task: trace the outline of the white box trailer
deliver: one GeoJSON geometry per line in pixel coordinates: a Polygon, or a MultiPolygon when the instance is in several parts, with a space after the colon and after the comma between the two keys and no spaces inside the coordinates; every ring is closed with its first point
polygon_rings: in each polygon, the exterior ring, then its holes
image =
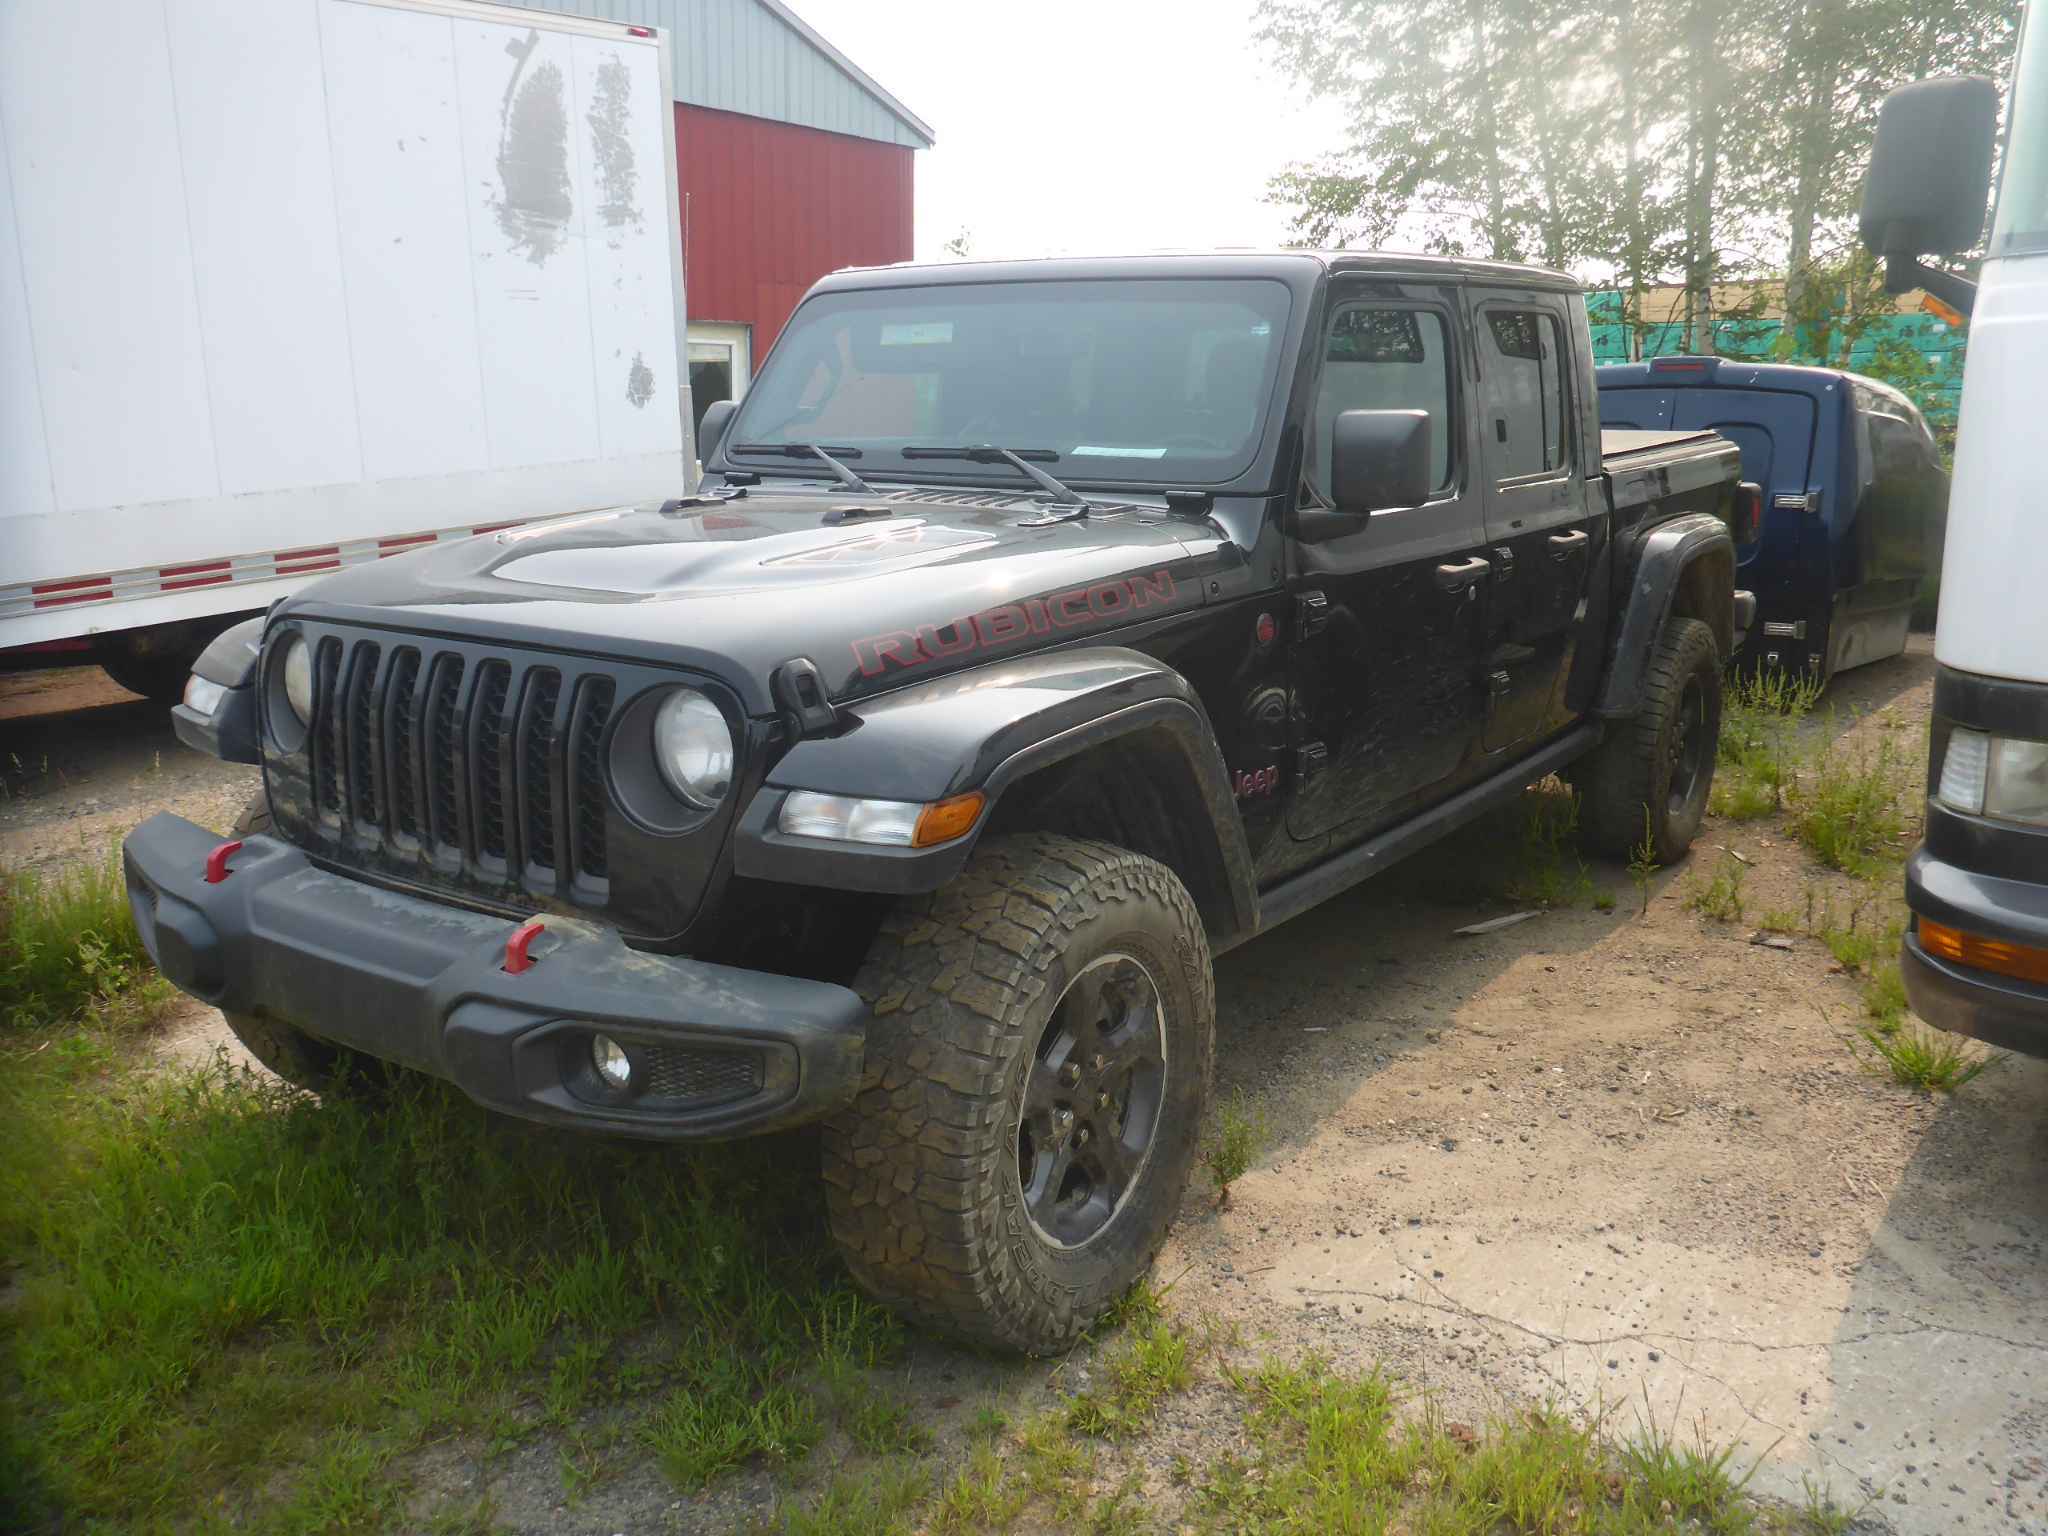
{"type": "Polygon", "coordinates": [[[227,616],[255,611],[322,572],[485,529],[683,492],[691,459],[670,60],[658,30],[457,0],[0,0],[0,656],[56,647],[99,660],[131,687],[174,692],[192,655],[227,616]]]}

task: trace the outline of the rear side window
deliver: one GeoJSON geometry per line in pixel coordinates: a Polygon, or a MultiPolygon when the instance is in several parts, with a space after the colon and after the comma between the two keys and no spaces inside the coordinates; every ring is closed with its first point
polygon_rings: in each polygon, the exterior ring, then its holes
{"type": "Polygon", "coordinates": [[[1558,319],[1548,311],[1489,306],[1482,310],[1479,329],[1480,359],[1480,397],[1485,428],[1485,448],[1491,473],[1499,481],[1562,471],[1567,467],[1569,439],[1563,350],[1558,319]]]}
{"type": "Polygon", "coordinates": [[[1440,491],[1450,486],[1452,467],[1448,330],[1444,316],[1438,311],[1353,302],[1336,308],[1325,336],[1315,422],[1314,471],[1318,487],[1326,491],[1330,484],[1332,429],[1336,416],[1349,409],[1420,409],[1430,414],[1434,488],[1440,491]]]}

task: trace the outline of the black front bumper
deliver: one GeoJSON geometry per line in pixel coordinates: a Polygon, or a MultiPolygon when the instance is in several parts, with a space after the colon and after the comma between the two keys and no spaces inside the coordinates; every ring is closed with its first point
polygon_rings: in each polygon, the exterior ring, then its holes
{"type": "Polygon", "coordinates": [[[263,835],[248,837],[217,884],[205,879],[207,857],[221,837],[173,815],[159,814],[135,829],[123,847],[129,896],[143,941],[167,979],[224,1011],[264,1015],[356,1052],[440,1076],[491,1109],[584,1130],[670,1140],[725,1138],[783,1128],[821,1117],[849,1101],[858,1087],[868,1013],[858,997],[845,987],[632,950],[609,928],[551,915],[530,950],[532,967],[515,974],[504,969],[512,923],[327,873],[294,846],[263,835]],[[624,1045],[636,1068],[629,1092],[610,1092],[590,1068],[590,1035],[599,1029],[624,1045]]]}
{"type": "MultiPolygon", "coordinates": [[[[1931,1025],[2029,1055],[2048,1057],[2048,987],[1963,965],[1930,954],[1921,946],[1915,926],[1909,926],[1902,945],[1901,973],[1913,1011],[1931,1025]]],[[[1954,814],[1930,805],[1930,844],[1915,851],[1906,868],[1906,900],[1913,914],[1966,932],[2039,948],[2048,948],[2048,884],[1983,874],[1942,859],[1934,848],[1940,836],[1934,819],[1954,814]]]]}

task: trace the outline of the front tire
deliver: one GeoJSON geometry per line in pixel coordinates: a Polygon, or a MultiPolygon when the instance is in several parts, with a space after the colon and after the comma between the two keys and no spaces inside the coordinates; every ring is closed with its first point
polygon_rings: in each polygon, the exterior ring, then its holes
{"type": "Polygon", "coordinates": [[[1031,1354],[1065,1350],[1148,1269],[1178,1210],[1197,1147],[1213,1067],[1214,989],[1206,933],[1179,878],[1158,862],[1108,845],[1043,833],[992,838],[946,889],[901,903],[885,922],[854,985],[872,1009],[861,1091],[825,1128],[824,1173],[832,1231],[857,1282],[914,1321],[967,1340],[1031,1354]]]}
{"type": "Polygon", "coordinates": [[[1711,628],[1699,619],[1673,618],[1666,621],[1644,676],[1641,712],[1632,718],[1615,722],[1606,740],[1571,772],[1580,797],[1579,816],[1584,840],[1598,852],[1628,858],[1647,841],[1658,865],[1674,864],[1689,848],[1703,821],[1716,762],[1722,707],[1720,654],[1711,628]]]}

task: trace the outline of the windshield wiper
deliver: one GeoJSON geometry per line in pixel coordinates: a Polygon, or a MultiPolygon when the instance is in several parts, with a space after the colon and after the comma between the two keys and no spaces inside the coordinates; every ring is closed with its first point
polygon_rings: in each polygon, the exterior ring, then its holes
{"type": "Polygon", "coordinates": [[[1030,461],[1056,462],[1060,456],[1053,450],[1036,448],[1012,449],[991,445],[956,447],[906,447],[900,451],[904,459],[955,460],[986,464],[1005,462],[1015,467],[1051,494],[1056,503],[1085,510],[1089,504],[1078,493],[1030,461]]]}
{"type": "Polygon", "coordinates": [[[826,465],[841,482],[859,494],[879,495],[871,485],[840,460],[844,458],[857,458],[862,455],[859,448],[843,447],[828,451],[819,445],[807,443],[783,444],[737,444],[732,451],[737,453],[775,455],[793,458],[814,458],[826,465]]]}

